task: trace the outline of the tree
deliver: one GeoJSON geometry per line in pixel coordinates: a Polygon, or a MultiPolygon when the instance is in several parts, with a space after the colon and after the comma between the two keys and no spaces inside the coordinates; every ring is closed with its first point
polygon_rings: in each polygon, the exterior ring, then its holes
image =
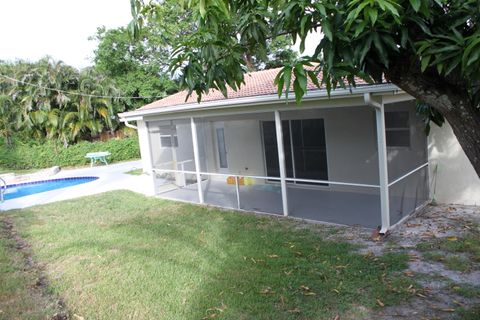
{"type": "Polygon", "coordinates": [[[14,105],[12,100],[9,96],[4,94],[0,94],[0,134],[5,140],[6,146],[12,146],[12,138],[16,129],[16,114],[14,109],[14,105]]]}
{"type": "MultiPolygon", "coordinates": [[[[480,91],[480,2],[476,0],[326,0],[322,1],[306,0],[262,0],[258,1],[242,0],[190,0],[187,5],[196,19],[197,31],[187,45],[179,46],[172,68],[182,75],[180,86],[200,95],[211,89],[218,89],[225,93],[226,85],[236,89],[243,83],[243,76],[246,71],[242,57],[253,44],[261,49],[265,48],[267,40],[286,34],[299,41],[303,50],[307,34],[313,30],[322,30],[324,36],[317,44],[315,53],[285,64],[276,80],[280,94],[284,88],[288,92],[291,82],[298,102],[305,93],[307,76],[314,79],[318,73],[322,73],[322,84],[329,91],[339,86],[355,85],[355,76],[373,83],[381,83],[385,78],[433,109],[424,114],[436,116],[431,119],[438,123],[438,115],[445,117],[451,125],[459,142],[476,171],[480,177],[480,117],[479,113],[480,91]],[[319,64],[313,70],[304,68],[314,62],[319,64]]],[[[155,6],[161,6],[161,2],[145,4],[140,0],[131,0],[134,5],[132,26],[141,26],[141,22],[155,6]]]]}
{"type": "MultiPolygon", "coordinates": [[[[161,5],[148,8],[148,18],[142,20],[142,27],[141,32],[137,30],[137,41],[132,41],[128,27],[113,29],[98,28],[97,33],[92,39],[98,41],[98,46],[95,52],[95,66],[114,80],[125,96],[136,97],[153,97],[149,99],[135,99],[127,102],[127,109],[134,109],[177,91],[178,87],[175,74],[171,76],[169,69],[175,48],[184,44],[189,45],[190,39],[194,39],[198,30],[195,18],[191,11],[180,6],[177,0],[162,0],[161,5]]],[[[273,39],[269,40],[265,48],[252,45],[250,51],[244,54],[243,58],[247,63],[250,70],[278,67],[283,62],[295,58],[296,54],[290,47],[291,42],[288,35],[273,39]]]]}
{"type": "Polygon", "coordinates": [[[168,65],[169,49],[164,40],[154,29],[148,28],[143,32],[141,40],[133,44],[129,35],[125,28],[121,27],[116,29],[107,30],[104,28],[98,28],[95,38],[99,43],[95,52],[95,56],[94,60],[96,69],[105,74],[113,80],[121,91],[123,96],[134,97],[123,101],[127,110],[134,109],[177,91],[177,84],[170,77],[167,71],[168,65]],[[135,99],[135,97],[153,97],[149,99],[135,99]]]}
{"type": "Polygon", "coordinates": [[[123,110],[123,105],[119,104],[117,98],[120,94],[113,81],[97,70],[90,68],[79,71],[59,61],[47,57],[35,63],[20,62],[10,63],[0,63],[0,127],[0,133],[5,139],[7,144],[11,144],[13,134],[21,135],[38,140],[49,139],[59,140],[66,146],[80,139],[89,139],[107,129],[114,131],[118,125],[114,115],[123,110]]]}

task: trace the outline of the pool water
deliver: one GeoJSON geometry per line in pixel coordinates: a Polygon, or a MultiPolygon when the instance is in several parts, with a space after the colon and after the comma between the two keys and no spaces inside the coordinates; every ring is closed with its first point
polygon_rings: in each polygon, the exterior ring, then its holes
{"type": "Polygon", "coordinates": [[[47,180],[34,182],[24,183],[18,184],[8,185],[5,191],[4,200],[8,200],[30,195],[53,190],[70,187],[76,185],[85,183],[93,181],[98,179],[98,177],[74,177],[70,178],[66,178],[47,180]]]}

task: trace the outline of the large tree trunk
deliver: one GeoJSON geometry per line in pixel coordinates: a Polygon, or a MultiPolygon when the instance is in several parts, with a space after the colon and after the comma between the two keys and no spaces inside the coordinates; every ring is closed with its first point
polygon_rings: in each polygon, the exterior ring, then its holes
{"type": "Polygon", "coordinates": [[[398,70],[391,70],[387,73],[388,79],[414,97],[423,101],[440,112],[450,124],[463,150],[473,166],[478,176],[480,177],[480,111],[476,107],[472,105],[469,99],[465,88],[460,89],[454,86],[449,85],[444,79],[433,78],[423,73],[418,72],[412,73],[399,67],[398,70]]]}

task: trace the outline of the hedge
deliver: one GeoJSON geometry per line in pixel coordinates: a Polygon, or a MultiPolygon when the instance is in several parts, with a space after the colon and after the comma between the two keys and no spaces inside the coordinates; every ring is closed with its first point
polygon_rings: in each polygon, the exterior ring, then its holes
{"type": "Polygon", "coordinates": [[[137,136],[120,139],[112,139],[104,142],[100,141],[94,142],[83,141],[70,146],[66,148],[60,143],[53,141],[47,141],[43,143],[28,143],[16,142],[13,147],[8,148],[4,144],[0,145],[0,167],[6,169],[11,169],[15,170],[22,169],[38,169],[56,166],[64,167],[69,166],[79,166],[88,164],[91,161],[84,156],[89,152],[108,151],[112,154],[107,158],[109,162],[115,162],[141,158],[137,136]]]}

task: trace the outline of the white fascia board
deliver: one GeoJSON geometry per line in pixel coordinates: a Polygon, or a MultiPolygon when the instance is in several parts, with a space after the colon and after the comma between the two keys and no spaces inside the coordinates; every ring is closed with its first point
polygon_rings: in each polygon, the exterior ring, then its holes
{"type": "MultiPolygon", "coordinates": [[[[205,110],[230,108],[248,105],[262,105],[278,103],[286,100],[285,96],[279,97],[275,94],[269,95],[256,96],[232,99],[226,99],[196,103],[183,104],[165,107],[154,108],[150,109],[127,112],[119,114],[120,121],[142,120],[144,116],[148,116],[164,114],[169,114],[194,110],[196,111],[205,110]]],[[[331,91],[330,98],[350,97],[359,95],[363,96],[364,93],[383,94],[388,92],[395,94],[402,92],[398,87],[392,84],[379,84],[373,85],[360,86],[351,89],[339,89],[331,91]]],[[[329,99],[327,91],[325,89],[308,91],[301,100],[305,101],[329,99]]],[[[289,95],[288,101],[296,100],[293,93],[289,95]]]]}

